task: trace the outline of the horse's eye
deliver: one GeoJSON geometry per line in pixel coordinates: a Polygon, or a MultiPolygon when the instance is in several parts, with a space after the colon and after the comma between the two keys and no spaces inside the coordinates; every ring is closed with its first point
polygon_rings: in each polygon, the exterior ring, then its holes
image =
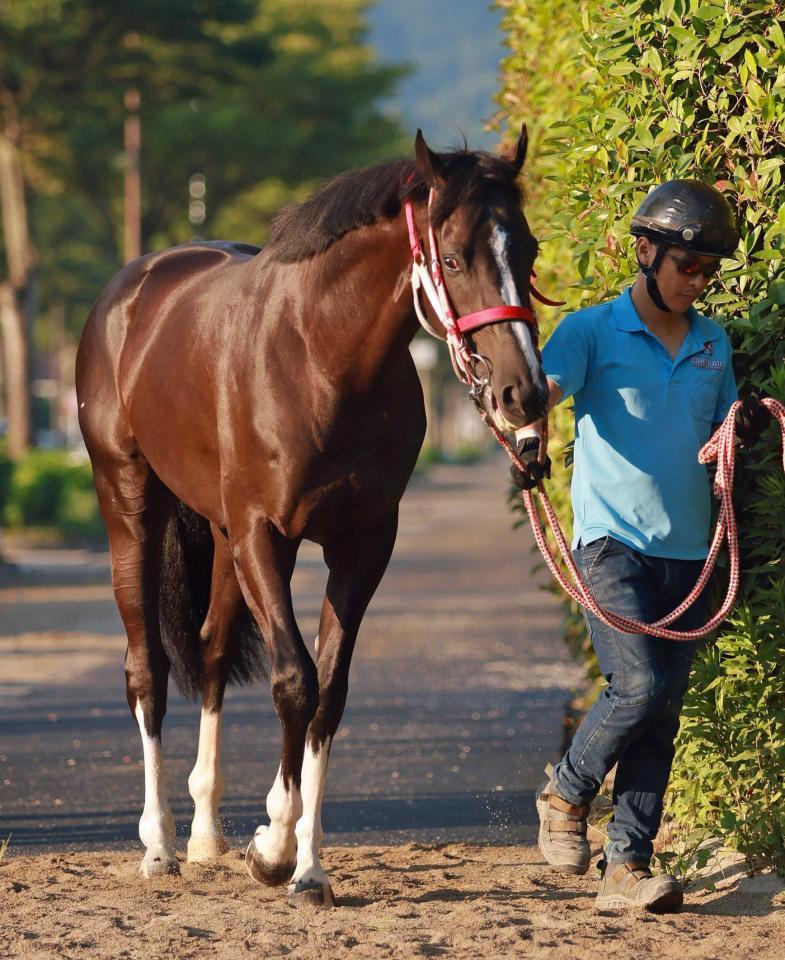
{"type": "Polygon", "coordinates": [[[445,266],[448,271],[454,273],[460,272],[460,264],[458,258],[452,255],[443,255],[443,261],[445,266]]]}

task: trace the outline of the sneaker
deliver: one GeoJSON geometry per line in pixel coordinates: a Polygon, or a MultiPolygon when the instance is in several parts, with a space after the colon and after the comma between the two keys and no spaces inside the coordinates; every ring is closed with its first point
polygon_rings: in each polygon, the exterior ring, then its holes
{"type": "Polygon", "coordinates": [[[595,904],[597,910],[636,908],[643,908],[655,913],[665,913],[678,912],[683,902],[683,892],[676,878],[668,874],[653,876],[647,863],[620,862],[619,863],[601,864],[602,878],[595,904]]]}
{"type": "Polygon", "coordinates": [[[552,780],[547,780],[538,789],[536,803],[539,820],[538,846],[547,863],[559,871],[575,875],[583,875],[588,871],[591,859],[590,845],[586,837],[589,805],[573,805],[559,797],[552,780]]]}

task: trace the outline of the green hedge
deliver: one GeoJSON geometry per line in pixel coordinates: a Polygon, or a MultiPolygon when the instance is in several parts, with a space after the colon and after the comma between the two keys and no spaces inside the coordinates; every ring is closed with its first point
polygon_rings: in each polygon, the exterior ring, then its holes
{"type": "MultiPolygon", "coordinates": [[[[541,306],[537,308],[542,340],[546,339],[562,315],[590,301],[593,292],[581,283],[557,222],[563,203],[557,184],[564,185],[570,167],[561,141],[554,133],[555,127],[579,112],[578,99],[585,75],[579,41],[581,16],[580,5],[571,0],[554,0],[546,5],[536,0],[502,0],[497,5],[505,11],[502,26],[509,52],[502,64],[502,88],[497,97],[509,127],[508,138],[511,142],[524,121],[529,131],[530,145],[524,170],[527,219],[541,246],[536,266],[538,288],[552,299],[566,301],[566,307],[558,309],[541,306]],[[548,50],[548,70],[542,68],[542,59],[531,52],[548,50]]],[[[549,452],[553,465],[549,494],[568,539],[571,535],[572,519],[569,494],[573,429],[572,403],[556,406],[549,419],[549,452]]],[[[599,673],[578,606],[567,599],[555,583],[551,589],[564,599],[566,617],[565,638],[574,656],[586,664],[589,676],[596,679],[599,673]]],[[[518,516],[516,526],[529,522],[515,487],[510,488],[510,506],[518,516]]],[[[556,550],[554,540],[549,537],[552,549],[556,550]]]]}
{"type": "MultiPolygon", "coordinates": [[[[547,14],[527,0],[505,0],[507,34],[512,54],[506,63],[500,101],[513,125],[529,117],[543,117],[546,156],[529,171],[545,178],[551,235],[559,240],[556,271],[569,295],[568,309],[617,294],[636,274],[629,232],[629,218],[652,185],[674,177],[695,177],[717,185],[738,209],[743,239],[717,285],[709,288],[702,307],[725,324],[735,349],[734,368],[742,391],[752,386],[777,399],[785,400],[785,280],[783,276],[783,234],[785,227],[785,3],[761,0],[730,5],[692,0],[587,0],[580,4],[548,3],[547,14]],[[543,23],[550,24],[560,56],[541,59],[539,45],[543,23]],[[567,63],[548,83],[533,79],[543,64],[567,63]]],[[[781,796],[785,783],[785,658],[785,490],[774,428],[770,428],[738,471],[737,497],[745,574],[738,606],[718,635],[699,655],[685,708],[670,796],[670,811],[682,822],[721,836],[726,842],[785,869],[785,814],[781,796]]]]}
{"type": "Polygon", "coordinates": [[[4,521],[11,529],[38,528],[55,529],[64,535],[94,539],[103,539],[105,533],[94,489],[92,472],[88,462],[74,459],[73,455],[61,450],[45,450],[35,449],[9,469],[10,479],[4,513],[4,521]]]}

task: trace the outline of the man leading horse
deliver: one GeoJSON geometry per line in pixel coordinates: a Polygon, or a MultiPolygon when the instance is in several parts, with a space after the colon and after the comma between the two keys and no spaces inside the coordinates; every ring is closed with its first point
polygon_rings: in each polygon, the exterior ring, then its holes
{"type": "MultiPolygon", "coordinates": [[[[650,624],[677,607],[694,586],[706,558],[710,515],[709,485],[705,468],[696,455],[737,399],[730,343],[721,325],[695,311],[693,304],[737,246],[739,237],[732,209],[719,190],[696,180],[675,180],[660,185],[647,196],[631,221],[639,272],[633,286],[616,299],[567,315],[542,350],[551,406],[573,397],[576,431],[572,501],[574,516],[573,556],[580,574],[602,608],[650,624]]],[[[602,862],[597,909],[640,907],[666,913],[680,908],[684,896],[676,878],[667,874],[651,875],[650,864],[672,763],[679,718],[697,641],[675,642],[646,634],[621,633],[587,611],[585,617],[606,686],[578,729],[570,747],[538,792],[539,846],[546,861],[558,871],[581,875],[590,868],[590,848],[586,837],[588,809],[614,765],[613,812],[602,862]]],[[[771,415],[757,398],[747,398],[737,415],[737,435],[750,444],[768,423],[771,415]]],[[[518,454],[534,468],[528,477],[513,469],[518,486],[530,488],[548,467],[535,465],[539,439],[530,435],[521,438],[518,454]]],[[[673,624],[677,629],[690,630],[705,620],[705,598],[701,597],[673,624]]]]}

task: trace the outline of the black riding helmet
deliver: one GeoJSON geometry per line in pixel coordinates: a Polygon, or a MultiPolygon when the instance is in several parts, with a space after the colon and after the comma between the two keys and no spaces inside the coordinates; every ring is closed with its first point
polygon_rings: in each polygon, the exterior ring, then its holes
{"type": "Polygon", "coordinates": [[[668,311],[656,285],[656,274],[668,245],[678,246],[696,255],[727,257],[733,253],[739,241],[739,234],[731,206],[722,194],[712,186],[696,180],[671,180],[657,187],[644,199],[631,221],[632,236],[646,236],[658,243],[656,258],[648,268],[638,263],[647,279],[647,289],[654,303],[661,309],[668,311]]]}
{"type": "Polygon", "coordinates": [[[679,246],[695,254],[722,257],[730,256],[738,244],[739,236],[732,209],[722,193],[710,185],[694,180],[671,180],[657,187],[642,202],[631,223],[631,233],[635,236],[643,235],[679,246]]]}

